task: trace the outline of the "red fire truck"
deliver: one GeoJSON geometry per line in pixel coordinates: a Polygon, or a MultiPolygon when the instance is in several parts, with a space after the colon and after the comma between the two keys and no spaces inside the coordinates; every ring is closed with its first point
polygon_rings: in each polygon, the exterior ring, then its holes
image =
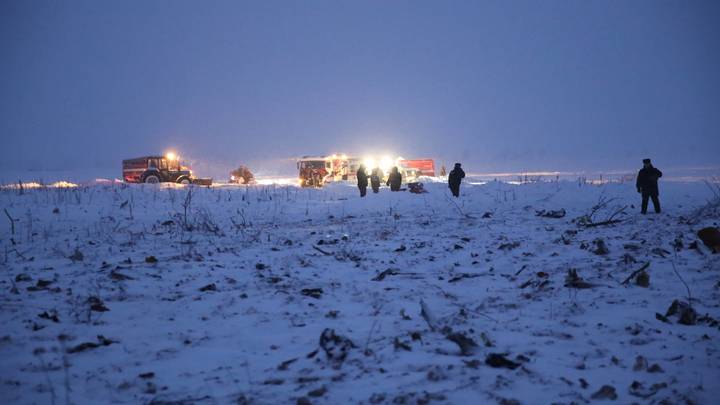
{"type": "Polygon", "coordinates": [[[435,172],[434,161],[431,159],[415,159],[411,160],[399,160],[399,164],[402,168],[407,169],[416,169],[418,176],[426,176],[435,177],[435,172]]]}
{"type": "Polygon", "coordinates": [[[297,160],[300,184],[303,187],[321,187],[327,182],[347,180],[354,180],[360,164],[360,159],[343,155],[336,154],[323,157],[304,157],[297,160]]]}
{"type": "Polygon", "coordinates": [[[324,180],[328,173],[328,168],[326,168],[326,162],[324,157],[304,157],[297,160],[297,166],[299,173],[300,187],[322,187],[324,180]]]}

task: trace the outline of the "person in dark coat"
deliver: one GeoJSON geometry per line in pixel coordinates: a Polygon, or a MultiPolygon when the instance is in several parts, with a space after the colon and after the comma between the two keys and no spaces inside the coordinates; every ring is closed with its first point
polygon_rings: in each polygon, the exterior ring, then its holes
{"type": "Polygon", "coordinates": [[[383,176],[382,172],[380,168],[374,168],[372,171],[370,178],[371,185],[373,192],[374,193],[378,193],[379,191],[381,180],[383,176]]]}
{"type": "Polygon", "coordinates": [[[364,165],[360,165],[358,169],[356,174],[357,180],[357,184],[360,191],[360,196],[363,197],[366,195],[368,183],[368,177],[364,165]]]}
{"type": "Polygon", "coordinates": [[[402,175],[395,165],[391,170],[386,183],[390,187],[391,191],[400,191],[400,188],[402,180],[402,175]]]}
{"type": "Polygon", "coordinates": [[[460,185],[462,180],[465,176],[465,173],[461,167],[461,163],[455,163],[454,169],[450,173],[448,177],[448,185],[454,197],[459,197],[460,185]]]}
{"type": "Polygon", "coordinates": [[[661,211],[659,199],[658,179],[662,176],[662,172],[656,168],[652,166],[650,159],[643,159],[643,167],[639,172],[637,178],[636,185],[638,193],[641,193],[642,197],[641,214],[647,214],[648,199],[652,199],[655,212],[660,213],[661,211]]]}

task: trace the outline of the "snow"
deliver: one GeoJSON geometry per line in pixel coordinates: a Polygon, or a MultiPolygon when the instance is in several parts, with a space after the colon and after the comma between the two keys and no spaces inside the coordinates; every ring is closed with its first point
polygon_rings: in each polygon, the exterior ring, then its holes
{"type": "Polygon", "coordinates": [[[485,184],[463,184],[461,199],[454,201],[443,183],[427,183],[428,194],[391,193],[387,188],[361,199],[353,185],[338,183],[319,190],[275,185],[203,187],[172,185],[127,185],[107,181],[73,187],[0,188],[0,208],[14,219],[14,235],[7,217],[0,224],[2,251],[0,358],[0,403],[143,403],[169,401],[193,403],[288,403],[304,399],[317,403],[584,403],[615,394],[618,402],[713,403],[720,394],[720,330],[712,320],[720,317],[720,259],[706,248],[690,249],[699,228],[717,225],[717,216],[692,217],[696,210],[714,197],[708,185],[698,182],[661,183],[663,214],[640,215],[634,184],[581,185],[565,181],[517,185],[492,181],[485,184]],[[704,319],[693,326],[658,320],[674,300],[688,301],[686,283],[691,293],[693,309],[704,319]],[[575,219],[587,214],[600,199],[610,202],[593,217],[596,222],[627,205],[617,216],[622,223],[592,227],[580,226],[575,219]],[[621,281],[649,261],[649,288],[621,281]],[[517,368],[495,368],[485,363],[490,354],[500,354],[517,368]],[[569,269],[574,269],[589,288],[565,287],[569,269]],[[537,210],[566,210],[564,218],[537,217],[537,210]],[[596,239],[602,239],[610,252],[604,255],[593,253],[596,239]]]}

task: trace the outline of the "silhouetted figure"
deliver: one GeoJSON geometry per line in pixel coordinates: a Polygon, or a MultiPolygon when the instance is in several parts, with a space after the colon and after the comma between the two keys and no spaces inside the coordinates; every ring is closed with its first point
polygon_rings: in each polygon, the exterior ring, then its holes
{"type": "Polygon", "coordinates": [[[372,186],[373,193],[377,193],[379,192],[380,184],[383,174],[380,168],[374,168],[372,171],[370,178],[371,188],[372,186]]]}
{"type": "Polygon", "coordinates": [[[358,187],[360,191],[360,196],[363,197],[366,195],[368,183],[368,178],[364,165],[360,165],[358,169],[356,174],[358,187]]]}
{"type": "Polygon", "coordinates": [[[400,191],[400,188],[402,180],[402,176],[397,167],[395,165],[391,170],[386,183],[390,187],[391,191],[395,192],[396,191],[400,191]]]}
{"type": "Polygon", "coordinates": [[[465,176],[465,172],[462,169],[460,163],[455,163],[454,169],[450,173],[448,177],[448,185],[454,197],[459,197],[460,185],[462,180],[465,176]]]}
{"type": "Polygon", "coordinates": [[[642,198],[641,213],[646,215],[647,211],[648,201],[651,197],[653,204],[656,214],[661,212],[659,198],[658,179],[662,176],[662,172],[656,168],[652,166],[650,159],[643,159],[643,167],[638,174],[636,183],[637,191],[642,194],[642,198]]]}

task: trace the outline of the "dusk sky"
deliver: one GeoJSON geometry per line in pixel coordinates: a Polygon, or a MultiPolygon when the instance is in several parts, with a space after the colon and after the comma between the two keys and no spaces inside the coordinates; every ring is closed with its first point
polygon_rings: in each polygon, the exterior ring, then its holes
{"type": "Polygon", "coordinates": [[[641,158],[650,157],[663,167],[720,165],[720,2],[716,1],[260,1],[5,1],[0,2],[0,167],[7,169],[82,169],[119,168],[120,159],[174,150],[206,165],[248,163],[266,169],[270,162],[301,156],[343,152],[356,155],[394,153],[409,157],[432,157],[444,162],[462,161],[468,171],[575,170],[603,170],[639,168],[641,158]]]}

